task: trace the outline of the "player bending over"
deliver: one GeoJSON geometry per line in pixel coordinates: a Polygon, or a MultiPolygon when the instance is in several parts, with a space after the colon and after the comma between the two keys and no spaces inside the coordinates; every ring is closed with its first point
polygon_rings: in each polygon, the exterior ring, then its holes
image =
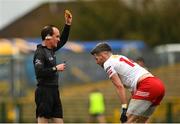
{"type": "Polygon", "coordinates": [[[157,106],[158,105],[159,105],[165,93],[165,89],[163,84],[161,80],[154,76],[148,71],[134,62],[130,60],[126,57],[121,55],[114,55],[113,56],[111,47],[106,43],[100,43],[95,46],[95,47],[91,52],[95,59],[97,64],[104,68],[110,79],[115,86],[121,102],[122,104],[122,109],[121,116],[120,118],[121,122],[133,123],[138,122],[143,123],[147,122],[147,121],[154,111],[157,106]],[[129,104],[127,107],[127,100],[125,92],[125,88],[127,88],[132,94],[132,96],[129,104]]]}

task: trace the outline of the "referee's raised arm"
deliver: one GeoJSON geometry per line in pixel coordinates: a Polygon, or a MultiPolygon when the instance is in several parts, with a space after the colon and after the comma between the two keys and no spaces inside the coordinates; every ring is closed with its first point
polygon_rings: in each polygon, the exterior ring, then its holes
{"type": "Polygon", "coordinates": [[[72,14],[67,10],[66,9],[64,14],[65,20],[65,25],[62,32],[60,37],[60,41],[58,42],[57,46],[54,50],[56,51],[60,49],[60,48],[64,46],[68,39],[69,35],[70,28],[72,21],[72,14]]]}

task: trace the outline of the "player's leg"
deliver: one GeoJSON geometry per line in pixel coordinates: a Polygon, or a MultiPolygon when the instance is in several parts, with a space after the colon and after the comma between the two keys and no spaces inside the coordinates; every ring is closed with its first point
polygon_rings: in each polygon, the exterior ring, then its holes
{"type": "Polygon", "coordinates": [[[132,95],[132,98],[129,105],[127,113],[128,113],[128,122],[139,122],[143,123],[147,122],[150,115],[154,112],[155,109],[156,108],[151,106],[158,105],[162,99],[164,95],[164,87],[161,81],[158,79],[154,77],[150,77],[145,79],[138,84],[136,92],[132,95]]]}
{"type": "MultiPolygon", "coordinates": [[[[128,118],[127,123],[134,123],[138,121],[141,116],[144,116],[144,113],[149,109],[152,104],[150,101],[137,99],[131,99],[130,104],[129,102],[129,106],[127,112],[127,116],[128,118]]],[[[141,122],[142,123],[145,121],[141,122]]]]}
{"type": "Polygon", "coordinates": [[[138,116],[131,114],[127,113],[127,117],[128,117],[127,123],[135,123],[137,120],[139,116],[138,116]]]}
{"type": "Polygon", "coordinates": [[[147,123],[149,118],[154,112],[157,106],[150,106],[149,109],[148,108],[146,112],[144,112],[143,116],[140,116],[137,121],[137,123],[147,123]]]}
{"type": "Polygon", "coordinates": [[[143,116],[139,117],[136,121],[136,123],[147,123],[149,119],[149,117],[144,117],[143,116]]]}

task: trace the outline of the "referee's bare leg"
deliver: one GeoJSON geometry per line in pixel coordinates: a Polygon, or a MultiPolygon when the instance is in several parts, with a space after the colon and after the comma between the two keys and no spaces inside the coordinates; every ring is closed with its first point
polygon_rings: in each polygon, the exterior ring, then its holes
{"type": "Polygon", "coordinates": [[[52,118],[52,122],[55,123],[61,123],[62,124],[63,123],[63,119],[61,118],[52,118]]]}
{"type": "MultiPolygon", "coordinates": [[[[49,119],[42,117],[38,117],[38,123],[48,123],[48,121],[49,119]]],[[[52,119],[52,123],[61,123],[62,124],[63,123],[63,119],[61,118],[52,118],[51,121],[52,119]]]]}
{"type": "Polygon", "coordinates": [[[38,123],[48,123],[48,119],[43,117],[38,117],[37,121],[38,119],[38,123]]]}

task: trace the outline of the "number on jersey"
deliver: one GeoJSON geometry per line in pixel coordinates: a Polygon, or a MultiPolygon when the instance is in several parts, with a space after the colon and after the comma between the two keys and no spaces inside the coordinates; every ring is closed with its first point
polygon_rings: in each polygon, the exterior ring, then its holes
{"type": "Polygon", "coordinates": [[[119,59],[121,62],[124,62],[132,67],[136,66],[135,65],[134,66],[133,61],[122,57],[119,59]]]}

